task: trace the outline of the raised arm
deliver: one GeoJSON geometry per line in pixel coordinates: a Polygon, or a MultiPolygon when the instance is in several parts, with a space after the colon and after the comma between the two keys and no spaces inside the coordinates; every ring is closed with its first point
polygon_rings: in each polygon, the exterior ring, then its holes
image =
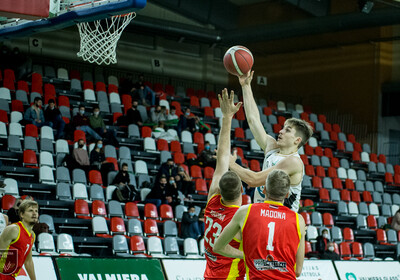
{"type": "Polygon", "coordinates": [[[299,158],[291,156],[282,160],[276,165],[264,170],[259,172],[255,172],[251,170],[246,169],[235,163],[236,159],[236,154],[230,157],[230,169],[238,175],[242,181],[246,182],[250,187],[258,187],[264,185],[268,176],[271,171],[275,169],[279,169],[285,171],[290,177],[299,172],[302,172],[302,168],[301,161],[299,158]]]}
{"type": "Polygon", "coordinates": [[[234,104],[234,93],[232,90],[229,97],[227,89],[224,89],[218,97],[222,113],[222,125],[219,136],[218,141],[216,168],[213,177],[208,196],[208,200],[215,194],[219,193],[219,181],[223,174],[228,171],[229,167],[229,162],[231,143],[230,144],[231,136],[230,138],[231,130],[231,121],[234,115],[239,109],[242,103],[234,104]]]}
{"type": "Polygon", "coordinates": [[[259,111],[252,92],[251,83],[253,77],[254,71],[250,71],[245,75],[239,77],[239,82],[242,87],[244,106],[246,117],[247,120],[252,133],[259,146],[263,149],[265,153],[273,149],[277,149],[276,140],[266,133],[262,123],[260,117],[259,111]]]}
{"type": "Polygon", "coordinates": [[[305,223],[304,218],[300,215],[297,214],[299,221],[300,230],[301,236],[300,242],[296,256],[296,269],[295,274],[296,272],[296,277],[298,277],[302,274],[301,273],[303,267],[305,252],[305,223]]]}

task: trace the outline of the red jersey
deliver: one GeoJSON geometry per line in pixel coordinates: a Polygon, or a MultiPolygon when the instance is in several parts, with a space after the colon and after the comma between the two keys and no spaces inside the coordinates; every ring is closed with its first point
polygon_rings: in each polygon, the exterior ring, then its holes
{"type": "MultiPolygon", "coordinates": [[[[224,205],[221,200],[221,195],[213,195],[209,201],[205,209],[205,228],[204,239],[206,262],[206,269],[204,275],[204,279],[226,279],[231,280],[238,279],[242,280],[245,275],[245,270],[244,261],[240,259],[234,259],[217,254],[213,252],[213,249],[216,238],[220,235],[223,230],[229,223],[238,209],[239,209],[239,206],[233,205],[224,205]]],[[[241,242],[233,239],[229,244],[235,248],[239,249],[241,242]]]]}
{"type": "MultiPolygon", "coordinates": [[[[18,237],[13,241],[11,243],[7,249],[7,256],[2,256],[0,260],[0,275],[3,274],[10,275],[16,277],[19,273],[25,261],[33,246],[35,238],[34,233],[30,234],[21,221],[15,224],[19,227],[18,237]]],[[[0,279],[2,279],[1,275],[0,279]]]]}
{"type": "Polygon", "coordinates": [[[273,280],[282,279],[296,279],[295,271],[296,261],[296,256],[301,237],[298,214],[280,203],[269,201],[249,205],[246,217],[242,228],[243,248],[245,259],[247,274],[247,279],[269,279],[273,280]]]}

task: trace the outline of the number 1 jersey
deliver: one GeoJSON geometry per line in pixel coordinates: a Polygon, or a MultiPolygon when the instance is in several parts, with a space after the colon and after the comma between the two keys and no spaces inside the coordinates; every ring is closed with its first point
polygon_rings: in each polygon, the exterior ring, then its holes
{"type": "MultiPolygon", "coordinates": [[[[205,228],[204,239],[206,262],[207,260],[206,269],[204,275],[205,280],[210,279],[216,280],[219,279],[235,280],[233,279],[242,280],[245,275],[245,270],[244,261],[240,259],[235,259],[227,257],[214,253],[213,249],[216,238],[218,237],[231,220],[236,212],[239,208],[239,206],[233,205],[224,205],[221,200],[221,195],[214,195],[208,202],[205,211],[205,228]]],[[[241,242],[235,239],[228,243],[238,250],[241,242]]]]}

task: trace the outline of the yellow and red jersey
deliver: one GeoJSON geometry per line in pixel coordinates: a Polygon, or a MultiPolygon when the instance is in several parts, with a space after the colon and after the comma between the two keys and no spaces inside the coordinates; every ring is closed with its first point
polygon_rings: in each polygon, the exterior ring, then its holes
{"type": "MultiPolygon", "coordinates": [[[[204,277],[206,280],[209,279],[217,280],[222,279],[234,280],[235,279],[240,280],[244,279],[245,271],[244,261],[240,259],[235,259],[223,256],[213,252],[213,249],[216,238],[220,235],[223,230],[229,223],[238,209],[239,209],[239,206],[233,205],[224,205],[221,200],[221,195],[214,195],[207,204],[205,211],[205,227],[204,240],[206,261],[207,261],[204,277]]],[[[241,242],[234,239],[228,244],[239,250],[241,242]]]]}
{"type": "Polygon", "coordinates": [[[15,223],[19,228],[19,232],[17,238],[11,242],[8,248],[2,254],[0,261],[0,273],[16,277],[19,273],[25,261],[33,246],[35,238],[34,233],[30,233],[25,227],[22,222],[15,223]]]}
{"type": "Polygon", "coordinates": [[[300,243],[301,235],[299,223],[298,214],[280,203],[269,201],[249,205],[246,217],[242,228],[243,248],[246,266],[247,279],[269,279],[273,280],[286,279],[295,279],[296,254],[300,243]]]}

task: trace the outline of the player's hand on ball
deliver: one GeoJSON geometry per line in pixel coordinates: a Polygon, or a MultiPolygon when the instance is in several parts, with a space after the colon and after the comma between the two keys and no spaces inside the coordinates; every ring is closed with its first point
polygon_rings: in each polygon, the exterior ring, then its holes
{"type": "Polygon", "coordinates": [[[239,82],[241,86],[247,85],[251,85],[250,84],[253,78],[254,71],[249,71],[249,72],[242,76],[239,76],[239,82]]]}
{"type": "Polygon", "coordinates": [[[233,117],[233,116],[239,109],[242,104],[242,102],[238,102],[235,106],[234,101],[234,93],[232,90],[229,97],[228,95],[228,91],[225,87],[220,95],[218,95],[220,106],[223,116],[228,117],[233,117]]]}

